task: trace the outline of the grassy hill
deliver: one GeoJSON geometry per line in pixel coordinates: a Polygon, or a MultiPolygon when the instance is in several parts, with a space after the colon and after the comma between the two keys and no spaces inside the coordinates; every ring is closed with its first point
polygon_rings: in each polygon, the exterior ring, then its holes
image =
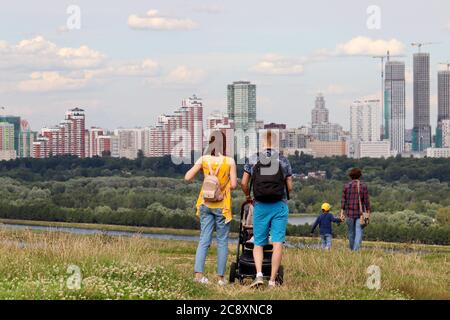
{"type": "MultiPolygon", "coordinates": [[[[238,284],[219,287],[214,284],[205,286],[193,283],[192,278],[193,261],[196,248],[196,242],[169,241],[131,237],[114,237],[103,235],[78,235],[55,232],[46,232],[0,229],[0,299],[439,299],[450,299],[450,247],[394,245],[398,249],[406,249],[395,252],[388,250],[387,244],[372,243],[360,252],[349,252],[343,241],[335,241],[332,252],[325,252],[313,249],[287,249],[284,261],[285,270],[285,286],[272,290],[253,290],[238,284]],[[366,288],[367,268],[374,264],[381,268],[381,289],[377,291],[366,288]],[[70,264],[79,267],[82,275],[81,289],[68,289],[67,282],[71,279],[70,264]]],[[[207,275],[213,280],[215,267],[215,249],[213,245],[207,259],[207,275]]],[[[235,245],[230,245],[230,261],[234,259],[235,245]]]]}

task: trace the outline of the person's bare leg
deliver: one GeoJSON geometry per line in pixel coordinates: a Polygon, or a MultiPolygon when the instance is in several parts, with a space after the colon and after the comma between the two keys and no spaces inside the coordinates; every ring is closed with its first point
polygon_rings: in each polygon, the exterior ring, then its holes
{"type": "Polygon", "coordinates": [[[281,264],[282,256],[283,243],[279,242],[277,242],[273,243],[272,263],[271,276],[270,281],[275,281],[279,268],[281,264]]]}
{"type": "Polygon", "coordinates": [[[264,247],[255,245],[253,251],[253,255],[256,269],[257,273],[262,272],[263,254],[263,248],[264,247]]]}

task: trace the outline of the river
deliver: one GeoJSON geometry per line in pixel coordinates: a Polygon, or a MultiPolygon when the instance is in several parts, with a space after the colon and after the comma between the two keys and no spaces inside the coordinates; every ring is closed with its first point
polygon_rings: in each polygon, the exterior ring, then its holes
{"type": "MultiPolygon", "coordinates": [[[[192,241],[199,241],[199,235],[183,235],[169,234],[147,233],[142,233],[130,231],[117,231],[74,227],[63,227],[30,225],[10,224],[0,224],[0,228],[15,229],[19,229],[24,230],[24,229],[44,231],[55,232],[61,232],[85,235],[90,235],[101,234],[111,236],[124,236],[129,237],[138,236],[146,238],[171,240],[192,241]]],[[[375,249],[382,250],[389,253],[428,253],[432,251],[423,249],[416,250],[412,249],[386,248],[372,248],[375,249]]],[[[313,243],[308,243],[303,241],[291,243],[292,242],[287,241],[284,246],[291,248],[320,248],[319,242],[313,243]]],[[[237,242],[237,238],[230,238],[228,242],[236,244],[237,242]]],[[[22,247],[27,247],[26,243],[21,242],[17,244],[22,247]]],[[[298,222],[307,220],[300,220],[304,217],[299,217],[298,222]]]]}

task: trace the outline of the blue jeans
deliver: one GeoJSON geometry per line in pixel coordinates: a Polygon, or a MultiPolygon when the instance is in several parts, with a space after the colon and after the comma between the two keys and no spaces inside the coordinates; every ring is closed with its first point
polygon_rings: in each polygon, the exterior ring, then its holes
{"type": "Polygon", "coordinates": [[[330,234],[324,234],[326,235],[321,235],[321,245],[322,249],[326,249],[329,250],[331,249],[332,241],[332,235],[330,234]]]}
{"type": "Polygon", "coordinates": [[[360,249],[361,244],[363,235],[363,230],[360,223],[360,218],[347,218],[346,221],[348,228],[349,247],[352,251],[356,251],[360,249]]]}
{"type": "Polygon", "coordinates": [[[201,229],[200,238],[196,253],[194,272],[199,273],[203,273],[208,249],[210,246],[212,241],[214,226],[216,230],[217,242],[217,275],[224,276],[225,272],[228,253],[228,239],[230,223],[225,223],[225,218],[222,214],[222,209],[211,209],[204,205],[200,206],[200,221],[201,229]]]}

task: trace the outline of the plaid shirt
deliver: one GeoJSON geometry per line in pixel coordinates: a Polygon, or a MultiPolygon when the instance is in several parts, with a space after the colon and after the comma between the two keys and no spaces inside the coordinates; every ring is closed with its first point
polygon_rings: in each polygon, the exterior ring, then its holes
{"type": "MultiPolygon", "coordinates": [[[[361,213],[358,196],[358,180],[353,180],[345,185],[342,193],[341,202],[341,208],[345,213],[348,218],[360,218],[361,213]]],[[[361,182],[360,185],[360,191],[361,203],[363,207],[366,211],[370,211],[370,202],[369,198],[368,189],[366,185],[361,182]]]]}

